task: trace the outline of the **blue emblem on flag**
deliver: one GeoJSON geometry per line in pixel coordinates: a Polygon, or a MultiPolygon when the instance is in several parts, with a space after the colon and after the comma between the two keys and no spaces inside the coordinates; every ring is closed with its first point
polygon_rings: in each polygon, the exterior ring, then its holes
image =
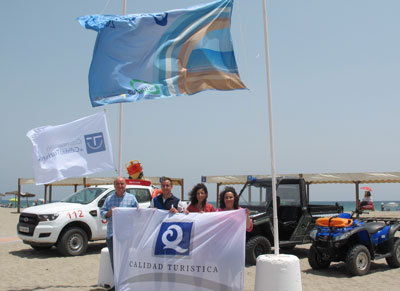
{"type": "Polygon", "coordinates": [[[106,150],[105,145],[103,134],[102,132],[92,134],[84,135],[86,145],[86,149],[88,154],[94,153],[106,150]]]}
{"type": "Polygon", "coordinates": [[[190,245],[192,230],[193,222],[164,222],[161,226],[158,235],[155,247],[155,251],[154,255],[173,255],[190,256],[190,245]]]}

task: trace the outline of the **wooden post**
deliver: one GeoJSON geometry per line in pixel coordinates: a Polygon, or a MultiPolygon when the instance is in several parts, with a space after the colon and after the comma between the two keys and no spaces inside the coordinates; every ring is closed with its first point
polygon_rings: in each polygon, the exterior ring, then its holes
{"type": "Polygon", "coordinates": [[[20,213],[20,203],[21,191],[21,187],[20,178],[18,178],[18,202],[17,213],[20,213]]]}
{"type": "Polygon", "coordinates": [[[251,187],[252,186],[248,185],[248,203],[251,204],[251,187]]]}
{"type": "Polygon", "coordinates": [[[359,191],[359,186],[360,182],[358,181],[355,182],[356,192],[356,211],[358,212],[360,208],[359,191]]]}
{"type": "Polygon", "coordinates": [[[44,204],[48,203],[47,202],[47,194],[48,184],[45,184],[45,188],[44,199],[44,204]]]}
{"type": "Polygon", "coordinates": [[[216,202],[217,209],[219,206],[219,189],[220,183],[217,183],[217,187],[216,200],[217,204],[216,202]]]}
{"type": "Polygon", "coordinates": [[[52,184],[50,184],[49,191],[49,203],[53,202],[52,201],[52,184]]]}
{"type": "Polygon", "coordinates": [[[181,180],[181,200],[184,200],[184,180],[181,180]]]}

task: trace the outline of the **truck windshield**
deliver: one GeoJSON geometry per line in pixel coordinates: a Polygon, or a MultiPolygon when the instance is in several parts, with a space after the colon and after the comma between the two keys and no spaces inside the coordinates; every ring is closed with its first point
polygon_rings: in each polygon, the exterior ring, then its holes
{"type": "Polygon", "coordinates": [[[107,189],[105,188],[85,188],[77,192],[70,195],[62,200],[60,201],[62,202],[75,203],[84,204],[88,204],[91,202],[107,189]]]}
{"type": "MultiPolygon", "coordinates": [[[[240,198],[240,204],[255,205],[262,205],[267,206],[272,200],[272,187],[268,185],[264,185],[261,187],[254,187],[254,191],[251,192],[251,196],[247,193],[243,193],[240,198]]],[[[278,184],[277,195],[279,201],[279,205],[296,206],[301,206],[300,193],[300,184],[278,184]]]]}

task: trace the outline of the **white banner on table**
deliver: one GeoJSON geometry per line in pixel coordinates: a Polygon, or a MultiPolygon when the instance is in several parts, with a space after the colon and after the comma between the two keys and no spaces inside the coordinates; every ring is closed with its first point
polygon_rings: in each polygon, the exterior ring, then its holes
{"type": "Polygon", "coordinates": [[[244,209],[234,211],[218,212],[211,213],[171,214],[167,211],[152,209],[138,209],[116,208],[113,212],[114,246],[114,262],[116,290],[195,290],[202,291],[217,290],[232,291],[243,290],[244,283],[246,216],[244,209]]]}

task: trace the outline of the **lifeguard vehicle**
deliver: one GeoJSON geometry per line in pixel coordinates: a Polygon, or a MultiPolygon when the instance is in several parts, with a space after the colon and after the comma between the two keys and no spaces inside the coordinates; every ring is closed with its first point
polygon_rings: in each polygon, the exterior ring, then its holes
{"type": "MultiPolygon", "coordinates": [[[[101,219],[100,210],[107,196],[113,194],[115,190],[113,185],[100,185],[98,186],[90,186],[70,195],[59,202],[47,204],[31,207],[24,209],[20,215],[17,227],[17,233],[19,237],[24,243],[29,245],[36,250],[44,250],[56,246],[62,255],[69,256],[76,256],[85,254],[87,247],[89,241],[105,240],[106,236],[107,220],[101,219]]],[[[146,208],[150,206],[151,196],[153,189],[150,181],[142,180],[127,180],[126,192],[130,193],[135,195],[140,207],[146,208]]]]}

